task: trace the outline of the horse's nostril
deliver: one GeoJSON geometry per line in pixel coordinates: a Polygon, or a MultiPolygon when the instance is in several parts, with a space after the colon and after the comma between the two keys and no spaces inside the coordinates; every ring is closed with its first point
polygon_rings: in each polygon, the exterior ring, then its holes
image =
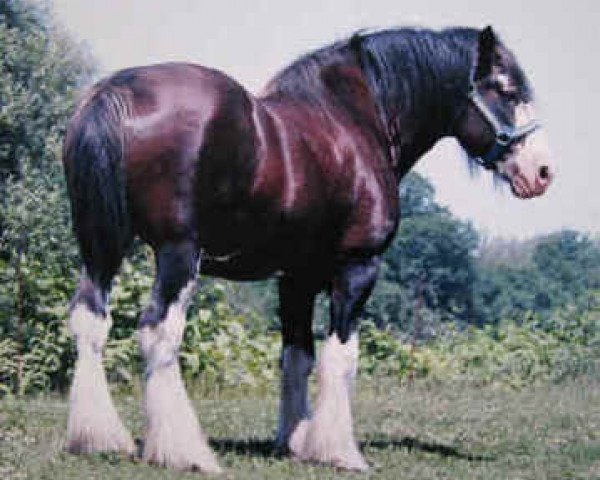
{"type": "Polygon", "coordinates": [[[544,180],[548,179],[550,174],[549,167],[547,166],[541,166],[539,169],[539,177],[544,180]]]}

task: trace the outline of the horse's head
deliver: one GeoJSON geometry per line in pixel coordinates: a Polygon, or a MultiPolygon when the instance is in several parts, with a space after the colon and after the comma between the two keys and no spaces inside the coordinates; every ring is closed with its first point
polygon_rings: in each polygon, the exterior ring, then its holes
{"type": "Polygon", "coordinates": [[[466,108],[456,125],[456,136],[469,155],[485,168],[493,170],[501,177],[510,183],[513,193],[520,198],[530,198],[543,194],[552,180],[551,155],[545,135],[535,116],[531,89],[525,76],[512,53],[498,40],[491,27],[487,27],[479,33],[478,49],[471,86],[466,108]]]}

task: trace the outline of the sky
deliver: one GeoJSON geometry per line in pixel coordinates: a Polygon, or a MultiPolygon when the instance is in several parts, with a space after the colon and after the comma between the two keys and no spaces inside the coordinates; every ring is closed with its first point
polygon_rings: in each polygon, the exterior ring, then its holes
{"type": "Polygon", "coordinates": [[[515,199],[508,188],[494,188],[490,173],[483,172],[473,178],[469,175],[467,165],[456,142],[449,139],[441,142],[417,164],[417,171],[429,178],[437,192],[437,200],[459,217],[471,221],[487,237],[526,238],[567,227],[600,235],[600,160],[593,154],[599,130],[600,98],[598,48],[600,17],[600,3],[596,0],[505,0],[501,1],[469,0],[306,0],[290,2],[285,0],[217,1],[193,0],[54,0],[56,15],[74,37],[86,43],[98,61],[104,74],[126,67],[175,60],[189,61],[220,69],[233,77],[253,92],[258,92],[270,77],[301,54],[347,36],[358,29],[397,26],[416,26],[438,28],[455,25],[480,27],[492,25],[508,47],[512,49],[535,87],[539,117],[548,133],[555,158],[555,181],[544,196],[531,200],[515,199]]]}

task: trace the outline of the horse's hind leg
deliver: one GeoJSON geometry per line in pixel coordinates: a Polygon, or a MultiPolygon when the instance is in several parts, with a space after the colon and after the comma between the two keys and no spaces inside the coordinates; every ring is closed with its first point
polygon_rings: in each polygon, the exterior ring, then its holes
{"type": "Polygon", "coordinates": [[[183,337],[187,305],[193,292],[198,262],[198,255],[192,242],[183,242],[162,247],[157,252],[157,276],[151,305],[145,311],[140,321],[139,337],[140,345],[146,364],[144,402],[146,425],[143,458],[151,463],[183,470],[199,470],[205,472],[219,472],[220,468],[201,430],[183,382],[178,361],[178,351],[183,337]]]}
{"type": "Polygon", "coordinates": [[[69,322],[69,328],[76,341],[78,354],[70,394],[70,406],[67,431],[67,450],[73,453],[85,453],[117,451],[133,454],[135,448],[132,438],[121,422],[111,399],[102,363],[102,351],[106,341],[112,320],[106,310],[106,293],[82,273],[78,288],[72,303],[69,322]]]}
{"type": "Polygon", "coordinates": [[[341,267],[333,282],[331,292],[331,322],[330,333],[321,350],[317,370],[319,390],[314,413],[311,419],[302,421],[294,431],[289,443],[293,453],[302,460],[313,461],[332,464],[342,469],[365,471],[368,466],[358,449],[353,434],[351,410],[351,395],[358,364],[358,337],[356,319],[359,310],[368,298],[376,279],[378,263],[376,259],[355,260],[341,267]]]}

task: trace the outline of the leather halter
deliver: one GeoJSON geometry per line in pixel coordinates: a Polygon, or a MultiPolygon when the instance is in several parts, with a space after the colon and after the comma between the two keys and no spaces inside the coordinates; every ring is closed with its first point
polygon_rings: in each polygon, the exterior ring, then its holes
{"type": "Polygon", "coordinates": [[[541,126],[537,120],[533,120],[520,127],[503,124],[492,111],[474,85],[472,85],[468,94],[468,98],[494,131],[495,139],[494,143],[486,153],[475,159],[475,161],[488,170],[495,170],[498,162],[503,161],[506,154],[514,144],[522,140],[541,126]]]}

